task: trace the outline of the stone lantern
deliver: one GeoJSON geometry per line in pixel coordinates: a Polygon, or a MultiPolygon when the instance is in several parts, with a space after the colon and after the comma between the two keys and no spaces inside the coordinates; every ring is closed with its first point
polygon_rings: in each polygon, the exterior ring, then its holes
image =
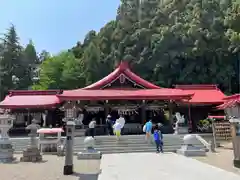
{"type": "Polygon", "coordinates": [[[0,134],[1,132],[0,139],[0,162],[6,163],[4,162],[10,162],[14,160],[13,153],[14,151],[10,140],[8,134],[9,129],[13,126],[13,123],[14,117],[8,114],[4,114],[0,115],[0,134]]]}
{"type": "Polygon", "coordinates": [[[223,109],[224,109],[225,113],[226,113],[228,118],[231,125],[231,133],[233,146],[234,158],[233,162],[234,166],[240,168],[240,96],[238,93],[237,95],[229,96],[230,97],[226,98],[226,102],[222,105],[218,106],[223,109]]]}
{"type": "Polygon", "coordinates": [[[229,120],[231,124],[231,130],[232,142],[233,146],[234,158],[233,162],[234,166],[240,168],[240,118],[233,117],[232,116],[229,120]]]}
{"type": "Polygon", "coordinates": [[[61,108],[65,113],[65,117],[64,117],[63,121],[66,122],[69,120],[74,121],[77,119],[77,113],[79,110],[80,109],[75,102],[69,101],[65,103],[61,108]]]}
{"type": "Polygon", "coordinates": [[[40,127],[36,122],[36,121],[37,120],[33,119],[31,124],[26,127],[27,130],[30,130],[29,136],[30,138],[30,144],[24,152],[23,150],[23,157],[21,157],[20,161],[27,162],[37,162],[42,161],[42,157],[38,148],[37,139],[37,131],[40,127]]]}

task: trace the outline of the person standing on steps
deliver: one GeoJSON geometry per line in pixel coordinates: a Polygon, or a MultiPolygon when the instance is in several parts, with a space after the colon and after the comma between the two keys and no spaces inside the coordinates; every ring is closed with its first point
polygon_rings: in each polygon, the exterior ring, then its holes
{"type": "Polygon", "coordinates": [[[163,153],[163,136],[160,130],[159,131],[159,127],[156,125],[155,129],[154,127],[154,131],[153,135],[156,146],[156,152],[159,153],[159,152],[163,153]]]}
{"type": "Polygon", "coordinates": [[[116,120],[115,124],[113,126],[115,136],[116,134],[116,139],[119,140],[120,139],[122,126],[119,121],[120,120],[116,120]]]}
{"type": "Polygon", "coordinates": [[[93,119],[89,124],[89,129],[90,137],[91,135],[94,139],[95,135],[95,131],[96,121],[93,119]]]}
{"type": "Polygon", "coordinates": [[[113,135],[113,123],[111,119],[111,117],[112,116],[108,115],[106,120],[107,130],[107,134],[109,135],[113,135]]]}
{"type": "Polygon", "coordinates": [[[144,125],[143,130],[144,132],[145,130],[146,136],[146,141],[149,141],[151,137],[152,131],[152,121],[150,120],[144,125]]]}
{"type": "Polygon", "coordinates": [[[124,132],[122,131],[124,131],[125,119],[123,115],[121,113],[120,116],[118,120],[118,121],[121,125],[121,134],[122,136],[124,132]]]}

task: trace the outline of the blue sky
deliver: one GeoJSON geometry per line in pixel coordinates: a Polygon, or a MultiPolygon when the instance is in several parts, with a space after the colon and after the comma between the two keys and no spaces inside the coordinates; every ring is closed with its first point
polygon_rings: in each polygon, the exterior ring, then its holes
{"type": "Polygon", "coordinates": [[[0,14],[0,33],[4,33],[11,23],[15,25],[22,44],[25,45],[32,39],[37,50],[40,51],[44,49],[52,53],[56,53],[62,50],[70,48],[75,45],[77,41],[82,40],[87,32],[92,29],[97,31],[109,21],[115,18],[117,8],[120,3],[120,0],[0,0],[1,9],[0,14]]]}

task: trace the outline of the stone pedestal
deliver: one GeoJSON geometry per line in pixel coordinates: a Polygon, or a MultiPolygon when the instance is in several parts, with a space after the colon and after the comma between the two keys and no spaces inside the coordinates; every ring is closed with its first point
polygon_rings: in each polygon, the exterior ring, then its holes
{"type": "Polygon", "coordinates": [[[234,158],[233,163],[235,167],[240,168],[240,136],[239,131],[240,117],[231,117],[229,121],[230,121],[231,125],[231,132],[233,148],[234,158]]]}
{"type": "Polygon", "coordinates": [[[239,136],[235,136],[233,139],[233,146],[234,158],[233,163],[235,167],[240,168],[240,138],[239,136]]]}
{"type": "Polygon", "coordinates": [[[0,139],[0,162],[4,163],[8,163],[13,161],[15,158],[13,156],[14,150],[12,146],[12,144],[9,138],[8,133],[9,129],[12,127],[13,121],[14,120],[13,116],[12,116],[8,114],[2,114],[4,115],[0,115],[0,134],[1,132],[0,139]]]}
{"type": "Polygon", "coordinates": [[[174,128],[174,134],[187,134],[188,132],[188,127],[183,127],[179,126],[181,127],[177,126],[174,128]]]}
{"type": "Polygon", "coordinates": [[[195,135],[187,134],[189,135],[185,135],[183,139],[184,140],[184,144],[181,148],[177,150],[177,154],[179,154],[190,157],[191,156],[206,156],[206,151],[197,147],[193,146],[194,142],[196,138],[195,135]]]}
{"type": "Polygon", "coordinates": [[[13,157],[14,149],[12,147],[12,145],[10,141],[11,140],[0,140],[0,162],[4,163],[8,163],[13,161],[16,159],[13,157]]]}
{"type": "Polygon", "coordinates": [[[23,152],[23,157],[20,158],[20,161],[25,162],[37,162],[42,161],[42,157],[38,148],[36,147],[29,147],[24,151],[23,152]]]}
{"type": "Polygon", "coordinates": [[[180,154],[188,157],[199,156],[206,156],[206,151],[193,146],[194,145],[184,145],[179,149],[177,150],[177,154],[180,154]]]}
{"type": "Polygon", "coordinates": [[[81,152],[78,153],[77,158],[81,161],[81,165],[77,167],[76,172],[78,173],[81,180],[97,180],[99,175],[101,172],[100,167],[102,155],[100,151],[95,150],[93,146],[95,141],[92,137],[87,137],[86,139],[85,137],[84,143],[86,148],[85,151],[81,152]]]}
{"type": "Polygon", "coordinates": [[[63,170],[63,174],[65,175],[69,175],[73,174],[73,154],[74,138],[75,122],[71,120],[68,120],[66,124],[66,149],[65,158],[65,162],[63,170]]]}

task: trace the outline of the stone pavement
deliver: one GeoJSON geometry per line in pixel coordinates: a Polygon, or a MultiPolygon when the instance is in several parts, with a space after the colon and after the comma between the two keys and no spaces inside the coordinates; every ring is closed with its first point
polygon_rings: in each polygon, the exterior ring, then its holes
{"type": "MultiPolygon", "coordinates": [[[[127,154],[107,154],[103,156],[101,167],[103,173],[99,176],[99,180],[155,180],[160,178],[170,180],[212,180],[218,178],[218,180],[239,180],[240,176],[233,173],[212,166],[194,159],[181,156],[171,153],[160,154],[152,153],[131,153],[127,154]]],[[[63,173],[64,157],[59,157],[51,155],[43,155],[44,162],[40,163],[17,162],[13,164],[0,164],[0,180],[80,180],[76,175],[64,176],[63,173]]],[[[81,163],[74,156],[74,166],[76,167],[81,163]]],[[[20,155],[14,155],[19,159],[20,155]]]]}
{"type": "Polygon", "coordinates": [[[186,158],[186,157],[171,153],[162,154],[150,153],[139,153],[137,154],[114,154],[104,155],[102,161],[102,173],[99,177],[99,180],[154,180],[158,179],[177,180],[211,180],[215,179],[222,180],[239,180],[240,176],[231,172],[226,171],[207,164],[203,163],[191,158],[186,158]]]}
{"type": "Polygon", "coordinates": [[[233,172],[240,175],[240,169],[234,167],[233,164],[233,150],[221,148],[217,148],[216,151],[216,153],[207,153],[207,156],[205,157],[194,157],[194,159],[196,159],[202,162],[215,166],[228,171],[233,172]]]}

